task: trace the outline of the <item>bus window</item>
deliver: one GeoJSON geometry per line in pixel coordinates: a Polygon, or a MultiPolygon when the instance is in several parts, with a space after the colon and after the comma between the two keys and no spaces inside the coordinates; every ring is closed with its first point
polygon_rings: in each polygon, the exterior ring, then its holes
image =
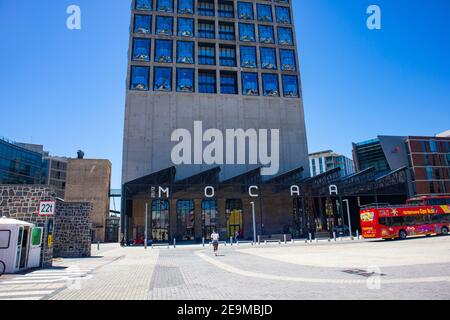
{"type": "Polygon", "coordinates": [[[385,226],[389,227],[387,226],[389,226],[388,218],[379,218],[379,224],[385,226]]]}
{"type": "Polygon", "coordinates": [[[404,224],[404,217],[393,217],[391,221],[392,221],[391,227],[392,226],[397,227],[405,225],[404,224]]]}
{"type": "Polygon", "coordinates": [[[446,214],[441,216],[441,222],[439,223],[450,223],[450,214],[446,214]]]}

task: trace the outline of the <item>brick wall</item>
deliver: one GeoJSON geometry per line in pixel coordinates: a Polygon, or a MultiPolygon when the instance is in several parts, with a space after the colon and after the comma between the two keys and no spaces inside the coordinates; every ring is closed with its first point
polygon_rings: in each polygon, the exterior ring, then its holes
{"type": "Polygon", "coordinates": [[[92,211],[92,204],[88,203],[66,202],[58,202],[57,207],[57,213],[55,217],[54,246],[53,253],[54,257],[72,258],[81,257],[89,257],[91,254],[91,228],[90,215],[92,211]]]}

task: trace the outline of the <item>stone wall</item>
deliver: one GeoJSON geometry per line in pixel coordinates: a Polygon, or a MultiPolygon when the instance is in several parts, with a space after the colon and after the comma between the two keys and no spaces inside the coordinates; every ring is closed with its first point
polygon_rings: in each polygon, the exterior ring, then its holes
{"type": "Polygon", "coordinates": [[[50,246],[47,240],[48,238],[47,222],[51,223],[53,218],[40,217],[38,214],[40,201],[55,201],[55,197],[56,193],[53,187],[48,186],[28,185],[0,185],[0,216],[5,216],[10,218],[28,222],[35,224],[38,227],[44,228],[43,241],[43,248],[41,256],[41,264],[43,260],[43,267],[52,267],[53,248],[50,241],[50,246]]]}
{"type": "Polygon", "coordinates": [[[66,202],[58,202],[57,207],[57,214],[55,217],[54,246],[53,253],[54,257],[72,258],[83,257],[89,257],[91,254],[91,226],[90,217],[92,210],[92,204],[88,203],[66,202]]]}

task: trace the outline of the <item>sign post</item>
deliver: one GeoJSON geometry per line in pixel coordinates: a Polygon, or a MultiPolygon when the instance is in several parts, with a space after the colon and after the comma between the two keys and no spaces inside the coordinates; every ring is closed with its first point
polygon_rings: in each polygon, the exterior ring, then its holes
{"type": "MultiPolygon", "coordinates": [[[[41,268],[44,268],[44,264],[45,250],[46,246],[48,249],[53,243],[53,239],[49,232],[50,230],[48,217],[53,217],[55,213],[56,203],[55,201],[41,201],[39,206],[39,210],[38,215],[41,217],[45,217],[45,221],[44,230],[46,233],[46,241],[43,241],[42,248],[42,257],[41,268]]],[[[53,223],[51,228],[52,230],[53,228],[53,223]]]]}

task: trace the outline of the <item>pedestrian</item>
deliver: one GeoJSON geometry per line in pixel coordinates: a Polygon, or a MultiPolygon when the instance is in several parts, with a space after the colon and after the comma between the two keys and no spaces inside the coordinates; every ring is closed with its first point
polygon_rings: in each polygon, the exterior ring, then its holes
{"type": "Polygon", "coordinates": [[[211,238],[213,245],[215,256],[217,256],[218,249],[219,243],[219,235],[214,228],[212,235],[211,233],[211,238]]]}

